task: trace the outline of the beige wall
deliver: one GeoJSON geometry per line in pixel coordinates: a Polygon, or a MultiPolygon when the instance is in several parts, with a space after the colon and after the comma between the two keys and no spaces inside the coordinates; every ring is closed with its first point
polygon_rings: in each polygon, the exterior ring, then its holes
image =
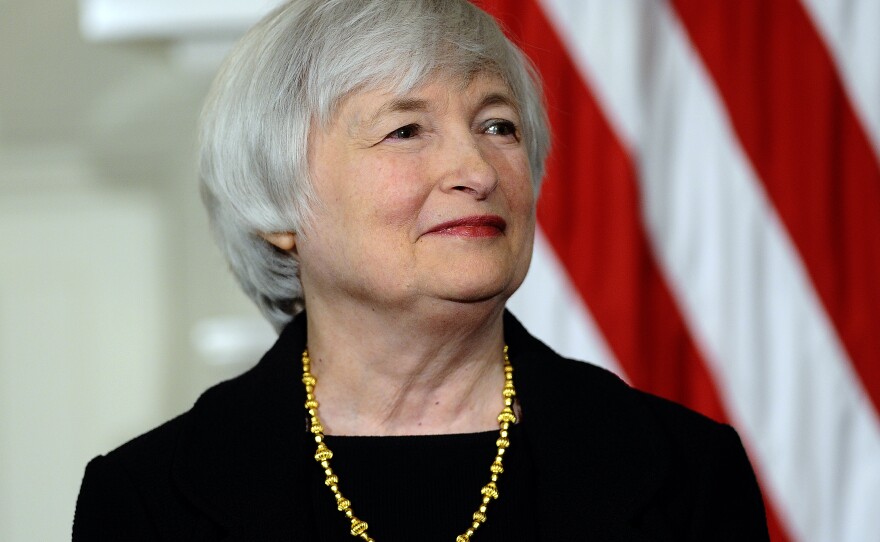
{"type": "Polygon", "coordinates": [[[256,318],[256,312],[239,292],[211,241],[197,195],[194,152],[196,115],[211,76],[205,71],[188,71],[175,62],[166,43],[87,44],[78,36],[76,4],[68,0],[0,0],[0,541],[68,539],[79,484],[85,462],[187,408],[204,388],[243,369],[243,364],[212,366],[212,355],[195,347],[192,332],[206,319],[224,316],[256,318]]]}

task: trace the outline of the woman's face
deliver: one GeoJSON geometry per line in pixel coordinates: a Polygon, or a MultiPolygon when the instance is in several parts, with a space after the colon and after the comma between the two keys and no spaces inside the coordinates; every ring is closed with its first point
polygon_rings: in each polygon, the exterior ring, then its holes
{"type": "Polygon", "coordinates": [[[466,84],[436,78],[402,96],[382,91],[359,92],[345,99],[328,128],[314,128],[308,157],[318,202],[311,226],[296,239],[307,306],[322,297],[322,302],[352,301],[399,308],[413,308],[426,301],[474,302],[494,299],[503,304],[523,281],[530,263],[535,223],[535,205],[526,150],[521,140],[520,121],[512,94],[500,78],[481,74],[466,84]]]}

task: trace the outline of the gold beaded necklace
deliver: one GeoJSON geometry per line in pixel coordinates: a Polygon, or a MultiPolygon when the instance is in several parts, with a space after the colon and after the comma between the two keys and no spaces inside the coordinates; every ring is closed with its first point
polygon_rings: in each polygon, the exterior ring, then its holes
{"type": "MultiPolygon", "coordinates": [[[[306,390],[306,406],[310,419],[309,431],[313,433],[317,448],[314,457],[324,470],[325,482],[335,497],[338,510],[343,513],[350,522],[350,532],[352,536],[358,537],[367,542],[376,542],[367,532],[368,524],[354,515],[350,501],[343,496],[340,490],[338,477],[331,468],[330,463],[333,453],[324,442],[323,427],[318,417],[317,410],[319,405],[314,393],[317,380],[310,370],[310,359],[307,347],[302,354],[303,375],[302,380],[306,390]]],[[[497,485],[498,478],[503,471],[502,463],[504,454],[509,445],[508,431],[510,424],[517,422],[512,406],[516,394],[513,382],[513,369],[508,356],[508,348],[505,344],[503,351],[505,382],[503,391],[504,407],[497,418],[500,430],[499,437],[496,441],[497,453],[490,467],[491,474],[490,482],[481,489],[482,499],[478,510],[473,514],[471,525],[465,532],[456,538],[456,542],[469,542],[475,531],[485,522],[488,504],[499,496],[497,485]]]]}

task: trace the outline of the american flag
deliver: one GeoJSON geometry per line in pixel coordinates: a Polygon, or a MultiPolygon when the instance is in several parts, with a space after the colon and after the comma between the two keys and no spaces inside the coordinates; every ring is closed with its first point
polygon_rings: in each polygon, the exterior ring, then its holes
{"type": "Polygon", "coordinates": [[[859,542],[880,540],[880,102],[880,2],[873,0],[482,0],[479,4],[498,18],[543,74],[555,141],[540,202],[536,253],[528,279],[509,305],[530,330],[563,353],[607,367],[638,387],[670,398],[738,428],[762,484],[773,540],[859,542]]]}

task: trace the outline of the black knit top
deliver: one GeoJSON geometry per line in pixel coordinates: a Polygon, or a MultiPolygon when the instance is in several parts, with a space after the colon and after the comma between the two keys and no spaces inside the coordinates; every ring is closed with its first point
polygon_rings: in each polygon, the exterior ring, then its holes
{"type": "MultiPolygon", "coordinates": [[[[332,465],[339,478],[340,491],[351,501],[355,515],[369,524],[369,534],[378,542],[452,542],[470,526],[472,516],[481,503],[480,489],[489,481],[491,464],[496,452],[497,431],[468,434],[392,437],[353,437],[327,436],[325,442],[334,453],[332,465]]],[[[509,430],[511,445],[505,454],[503,471],[498,480],[499,498],[489,504],[486,521],[472,537],[473,542],[528,541],[537,539],[533,464],[519,425],[515,425],[509,430]]],[[[323,471],[310,455],[302,459],[308,462],[307,472],[311,472],[311,498],[318,535],[316,542],[351,542],[358,540],[349,533],[349,521],[336,509],[334,496],[325,485],[323,471]]]]}

